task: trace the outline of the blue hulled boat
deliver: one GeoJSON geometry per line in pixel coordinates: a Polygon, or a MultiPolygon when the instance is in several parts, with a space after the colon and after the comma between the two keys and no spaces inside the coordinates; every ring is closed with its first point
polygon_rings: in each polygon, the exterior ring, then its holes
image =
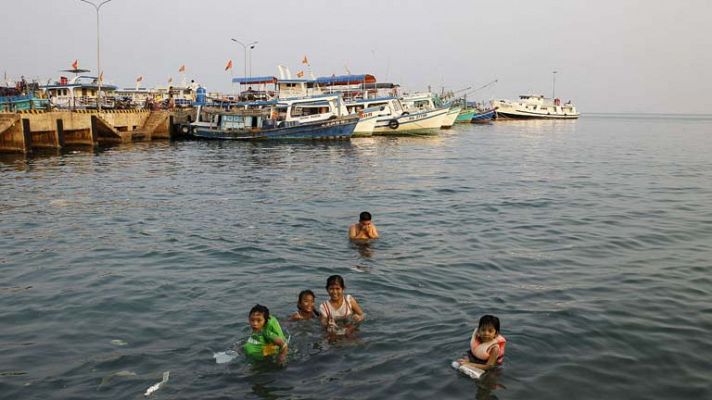
{"type": "Polygon", "coordinates": [[[349,115],[339,95],[325,95],[305,98],[238,103],[236,108],[230,110],[206,111],[207,121],[191,123],[189,127],[189,135],[194,138],[220,140],[304,139],[347,139],[351,137],[359,119],[358,115],[349,115]]]}

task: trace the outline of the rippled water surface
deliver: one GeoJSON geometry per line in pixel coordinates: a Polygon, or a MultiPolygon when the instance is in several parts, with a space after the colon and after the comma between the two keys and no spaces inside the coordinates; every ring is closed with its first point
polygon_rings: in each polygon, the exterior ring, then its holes
{"type": "Polygon", "coordinates": [[[489,125],[460,126],[431,137],[354,139],[350,142],[312,143],[149,143],[48,156],[0,158],[0,397],[10,399],[97,399],[138,398],[168,370],[171,378],[152,398],[379,399],[487,398],[516,399],[624,398],[629,399],[712,398],[712,119],[700,117],[630,116],[586,116],[577,121],[501,122],[489,125]],[[323,302],[325,278],[332,274],[343,274],[348,290],[366,310],[367,319],[354,339],[333,343],[326,341],[315,324],[286,322],[301,289],[312,288],[323,302]],[[268,305],[293,335],[288,365],[284,369],[250,365],[240,357],[227,364],[217,364],[212,354],[234,348],[248,335],[247,310],[257,302],[268,305]],[[478,383],[456,373],[448,363],[463,354],[477,319],[486,312],[499,316],[508,344],[504,367],[478,383]],[[383,238],[369,246],[357,246],[346,241],[346,229],[363,209],[371,211],[383,238]]]}

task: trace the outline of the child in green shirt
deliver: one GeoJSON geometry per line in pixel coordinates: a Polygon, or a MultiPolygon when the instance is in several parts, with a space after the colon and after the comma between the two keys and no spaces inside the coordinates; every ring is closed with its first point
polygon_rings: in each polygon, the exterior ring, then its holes
{"type": "Polygon", "coordinates": [[[287,341],[285,336],[277,319],[269,314],[269,310],[267,307],[257,304],[249,311],[249,323],[252,330],[252,334],[243,347],[245,352],[248,357],[259,360],[266,359],[278,353],[277,362],[282,365],[286,360],[288,349],[287,341]]]}

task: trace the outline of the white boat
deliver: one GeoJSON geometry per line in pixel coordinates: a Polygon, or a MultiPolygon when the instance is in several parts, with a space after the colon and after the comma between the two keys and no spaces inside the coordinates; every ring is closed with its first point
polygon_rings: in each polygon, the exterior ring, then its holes
{"type": "Polygon", "coordinates": [[[363,99],[354,101],[347,103],[347,108],[352,112],[367,112],[369,117],[376,116],[376,122],[373,131],[373,135],[388,135],[411,134],[432,133],[433,130],[439,129],[447,113],[447,108],[440,108],[433,110],[427,110],[410,112],[404,109],[399,99],[392,97],[383,97],[372,99],[363,99]]]}
{"type": "Polygon", "coordinates": [[[562,105],[558,98],[551,99],[546,98],[542,95],[521,95],[519,101],[500,100],[496,100],[492,102],[497,114],[497,118],[560,119],[576,119],[581,115],[570,101],[562,105]]]}
{"type": "Polygon", "coordinates": [[[406,111],[413,113],[418,112],[440,110],[446,110],[446,114],[441,120],[440,128],[444,128],[446,129],[452,127],[462,107],[456,106],[446,106],[441,104],[431,92],[421,92],[403,96],[401,100],[406,111]]]}
{"type": "MultiPolygon", "coordinates": [[[[98,78],[93,76],[78,75],[71,79],[63,76],[56,82],[41,86],[39,87],[46,95],[53,107],[71,109],[97,108],[98,78]]],[[[102,98],[102,108],[113,108],[114,104],[113,99],[116,86],[108,84],[101,84],[102,98]]]]}
{"type": "Polygon", "coordinates": [[[195,138],[219,140],[301,139],[331,139],[350,138],[359,120],[358,116],[348,114],[340,95],[324,95],[304,98],[237,103],[238,107],[229,110],[205,111],[206,120],[194,122],[188,126],[188,133],[195,138]]]}

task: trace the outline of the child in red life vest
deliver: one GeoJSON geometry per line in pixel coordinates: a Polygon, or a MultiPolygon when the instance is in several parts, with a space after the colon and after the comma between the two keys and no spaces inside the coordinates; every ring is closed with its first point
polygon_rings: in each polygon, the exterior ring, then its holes
{"type": "Polygon", "coordinates": [[[491,315],[485,315],[479,319],[478,327],[473,333],[470,342],[470,348],[468,351],[468,357],[457,361],[462,365],[469,366],[485,370],[490,369],[502,364],[505,350],[506,340],[500,333],[500,323],[499,318],[491,315]]]}

